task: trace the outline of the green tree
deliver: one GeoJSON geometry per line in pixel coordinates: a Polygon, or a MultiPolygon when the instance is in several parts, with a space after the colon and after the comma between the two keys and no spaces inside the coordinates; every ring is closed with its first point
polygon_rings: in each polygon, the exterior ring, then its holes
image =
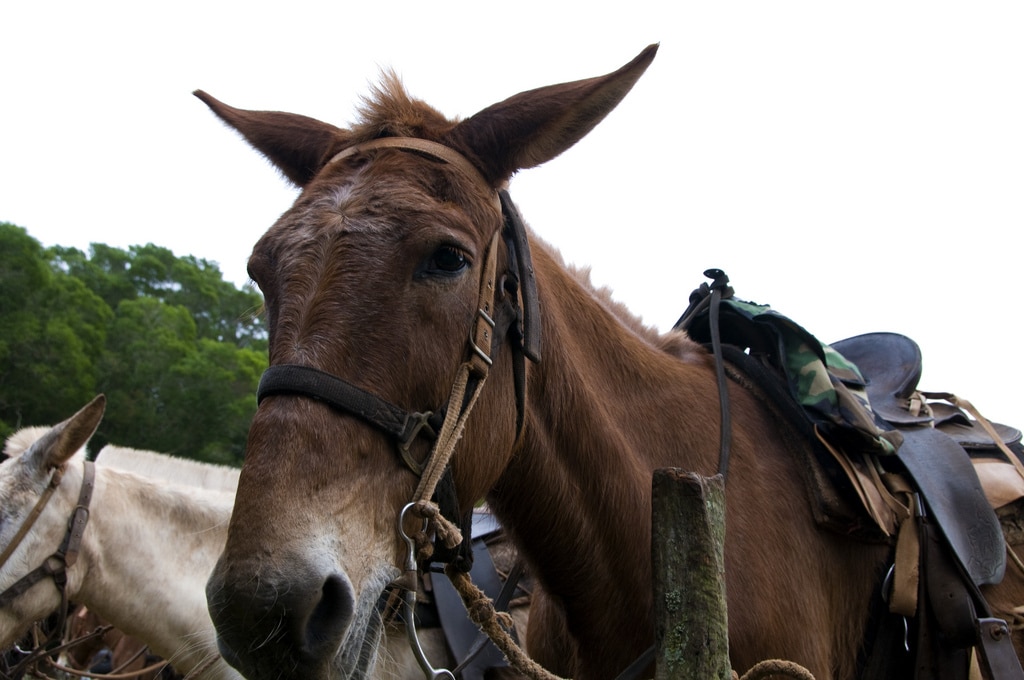
{"type": "Polygon", "coordinates": [[[189,427],[183,432],[179,430],[180,446],[194,458],[222,464],[238,464],[243,458],[250,420],[257,407],[255,387],[267,365],[266,353],[255,349],[235,347],[227,343],[206,339],[200,339],[195,350],[174,365],[172,372],[174,383],[168,395],[168,402],[176,407],[173,420],[188,423],[189,427]]]}
{"type": "Polygon", "coordinates": [[[0,353],[0,436],[6,437],[21,425],[56,422],[69,416],[95,394],[97,381],[96,363],[103,351],[107,326],[113,315],[109,307],[79,281],[55,272],[50,268],[41,245],[22,228],[8,223],[0,223],[0,353]]]}
{"type": "Polygon", "coordinates": [[[102,435],[110,441],[135,447],[185,454],[175,446],[174,436],[182,425],[166,417],[174,408],[170,400],[181,392],[174,389],[172,370],[177,363],[186,359],[195,349],[197,343],[195,324],[185,308],[166,304],[152,298],[143,297],[132,300],[122,300],[118,305],[108,335],[105,351],[100,362],[100,390],[108,396],[108,410],[101,429],[102,435]]]}
{"type": "Polygon", "coordinates": [[[0,436],[5,437],[19,426],[62,421],[99,391],[108,394],[107,414],[93,442],[94,448],[108,442],[223,463],[241,463],[249,422],[256,408],[255,389],[267,363],[265,326],[259,314],[263,300],[252,288],[239,289],[224,280],[216,264],[190,256],[176,257],[170,250],[151,244],[123,249],[92,243],[88,254],[60,245],[46,250],[21,227],[0,222],[0,399],[0,436]]]}
{"type": "Polygon", "coordinates": [[[262,319],[258,313],[262,305],[262,297],[250,287],[239,289],[224,280],[216,264],[191,256],[177,257],[169,249],[154,245],[132,246],[126,251],[101,244],[91,244],[89,258],[74,248],[57,247],[50,250],[55,265],[82,281],[115,309],[122,300],[147,297],[187,308],[196,322],[198,336],[258,349],[266,349],[266,334],[262,319]]]}

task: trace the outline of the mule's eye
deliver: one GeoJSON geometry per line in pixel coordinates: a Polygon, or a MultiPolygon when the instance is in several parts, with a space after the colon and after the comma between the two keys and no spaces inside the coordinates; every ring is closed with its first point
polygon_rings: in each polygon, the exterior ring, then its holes
{"type": "Polygon", "coordinates": [[[446,246],[438,249],[431,258],[429,265],[429,270],[435,273],[448,274],[452,274],[459,273],[468,266],[469,262],[465,254],[461,251],[453,247],[446,246]]]}

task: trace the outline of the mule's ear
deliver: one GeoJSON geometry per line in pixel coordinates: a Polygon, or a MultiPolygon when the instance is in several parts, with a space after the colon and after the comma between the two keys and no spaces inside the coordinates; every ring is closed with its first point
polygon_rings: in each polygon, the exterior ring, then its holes
{"type": "Polygon", "coordinates": [[[269,159],[291,182],[300,187],[306,186],[338,149],[344,147],[347,133],[339,128],[306,116],[282,112],[245,110],[228,106],[201,90],[196,90],[193,94],[204,102],[225,123],[243,135],[250,145],[269,159]]]}
{"type": "Polygon", "coordinates": [[[537,166],[555,157],[573,145],[594,128],[623,99],[654,59],[659,45],[651,44],[629,63],[612,73],[599,77],[544,87],[520,93],[487,108],[459,124],[451,133],[454,145],[472,150],[486,177],[496,186],[510,178],[517,170],[537,166]]]}
{"type": "Polygon", "coordinates": [[[70,418],[54,426],[29,449],[28,455],[33,456],[39,468],[54,468],[64,463],[86,444],[95,432],[104,414],[106,402],[105,396],[100,394],[70,418]]]}

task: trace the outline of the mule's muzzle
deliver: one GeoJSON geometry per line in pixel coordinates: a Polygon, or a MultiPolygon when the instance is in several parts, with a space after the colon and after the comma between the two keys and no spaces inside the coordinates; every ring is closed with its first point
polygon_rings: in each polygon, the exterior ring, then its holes
{"type": "Polygon", "coordinates": [[[216,629],[219,649],[226,661],[251,680],[275,679],[316,680],[335,676],[331,668],[338,664],[345,665],[339,657],[343,642],[352,624],[355,610],[355,597],[351,583],[345,573],[333,572],[302,578],[294,573],[281,580],[258,575],[241,579],[231,578],[231,569],[224,566],[223,561],[218,563],[207,584],[207,596],[210,615],[216,629]]]}

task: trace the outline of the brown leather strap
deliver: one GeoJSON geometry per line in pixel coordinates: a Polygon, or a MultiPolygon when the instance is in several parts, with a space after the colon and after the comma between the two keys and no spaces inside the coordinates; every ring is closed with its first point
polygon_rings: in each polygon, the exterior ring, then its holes
{"type": "Polygon", "coordinates": [[[36,584],[46,578],[53,578],[64,569],[64,564],[51,555],[38,567],[28,573],[5,590],[0,595],[0,608],[7,606],[36,584]]]}
{"type": "MultiPolygon", "coordinates": [[[[66,601],[66,569],[76,563],[85,527],[88,521],[88,509],[95,484],[95,464],[91,461],[84,461],[83,481],[77,504],[69,520],[68,529],[58,550],[44,559],[43,563],[10,586],[0,594],[0,607],[5,606],[43,579],[52,578],[66,601]]],[[[48,489],[53,488],[51,479],[51,485],[48,489]]]]}
{"type": "Polygon", "coordinates": [[[917,614],[921,558],[921,554],[919,518],[915,500],[911,507],[911,515],[903,519],[899,529],[894,557],[892,590],[889,596],[889,608],[891,612],[910,618],[917,614]]]}
{"type": "Polygon", "coordinates": [[[408,446],[413,439],[420,434],[430,435],[440,424],[431,421],[432,413],[419,413],[407,411],[332,375],[311,367],[293,364],[281,364],[268,367],[261,378],[257,391],[258,403],[270,396],[286,394],[309,396],[357,416],[396,438],[400,445],[408,446]]]}
{"type": "Polygon", "coordinates": [[[977,648],[980,653],[982,667],[988,669],[989,677],[1012,680],[1024,677],[1019,659],[1016,655],[1010,630],[1005,621],[992,617],[978,619],[978,630],[980,642],[977,648]]]}
{"type": "Polygon", "coordinates": [[[492,198],[499,211],[502,207],[494,187],[488,182],[478,168],[460,153],[449,147],[439,143],[419,138],[409,137],[384,137],[357,144],[347,148],[338,153],[329,160],[325,167],[347,157],[370,150],[384,148],[393,148],[419,151],[451,165],[481,186],[492,198]]]}
{"type": "Polygon", "coordinates": [[[47,486],[11,541],[0,555],[0,569],[4,565],[31,529],[61,482],[66,467],[62,465],[53,469],[47,486]]]}
{"type": "Polygon", "coordinates": [[[505,232],[508,243],[509,257],[515,260],[515,270],[518,275],[519,290],[522,300],[522,353],[534,363],[539,363],[541,358],[541,334],[539,300],[535,273],[525,223],[518,209],[506,189],[501,189],[498,193],[505,219],[505,232]]]}
{"type": "Polygon", "coordinates": [[[95,485],[95,464],[91,461],[84,461],[83,480],[77,504],[72,513],[67,533],[62,548],[66,567],[71,567],[77,560],[85,528],[89,518],[89,508],[95,485]]]}
{"type": "MultiPolygon", "coordinates": [[[[479,288],[478,309],[471,334],[471,350],[469,362],[473,371],[479,376],[486,375],[493,361],[491,357],[493,335],[495,326],[494,316],[496,271],[497,265],[497,253],[502,231],[498,230],[494,234],[487,252],[479,288]]],[[[450,408],[459,408],[460,404],[450,404],[450,408]]]]}

